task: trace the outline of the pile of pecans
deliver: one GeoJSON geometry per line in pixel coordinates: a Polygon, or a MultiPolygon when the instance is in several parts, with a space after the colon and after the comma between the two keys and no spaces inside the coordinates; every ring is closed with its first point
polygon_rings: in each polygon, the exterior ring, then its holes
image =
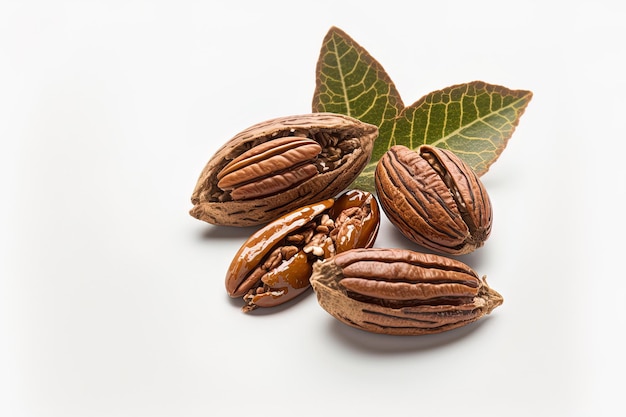
{"type": "MultiPolygon", "coordinates": [[[[420,253],[403,249],[373,249],[380,225],[380,213],[376,197],[366,191],[350,190],[335,198],[353,182],[370,160],[377,128],[346,116],[322,113],[269,120],[245,130],[226,143],[211,159],[202,172],[192,196],[192,216],[213,224],[236,226],[264,225],[247,239],[234,257],[226,275],[226,289],[229,296],[244,299],[243,312],[249,312],[260,307],[273,307],[294,299],[312,285],[321,306],[337,319],[351,326],[375,333],[410,335],[436,333],[459,327],[480,319],[502,303],[502,297],[467,265],[441,255],[420,253]]],[[[378,162],[374,176],[377,195],[388,218],[407,238],[431,250],[445,254],[466,254],[482,246],[491,232],[492,210],[486,190],[472,169],[450,151],[424,145],[416,151],[394,145],[378,162]]]]}

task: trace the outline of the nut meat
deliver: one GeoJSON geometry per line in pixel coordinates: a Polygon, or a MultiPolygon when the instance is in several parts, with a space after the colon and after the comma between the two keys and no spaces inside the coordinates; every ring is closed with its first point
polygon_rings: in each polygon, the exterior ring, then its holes
{"type": "Polygon", "coordinates": [[[389,220],[410,240],[432,250],[447,254],[466,254],[482,246],[490,234],[492,225],[492,206],[485,187],[472,169],[451,151],[425,145],[414,151],[404,146],[397,145],[390,148],[381,158],[377,165],[375,173],[375,185],[380,203],[389,220]]]}
{"type": "Polygon", "coordinates": [[[302,207],[270,223],[252,235],[242,246],[232,261],[226,277],[226,290],[231,297],[243,297],[246,304],[243,308],[244,313],[259,307],[272,307],[291,300],[309,288],[313,262],[333,257],[335,254],[355,248],[371,247],[376,239],[380,222],[380,215],[376,201],[372,194],[356,190],[351,190],[341,195],[337,200],[329,199],[302,207]]]}
{"type": "Polygon", "coordinates": [[[371,248],[349,250],[323,262],[316,263],[310,280],[320,305],[329,313],[346,324],[369,332],[398,335],[419,335],[443,332],[469,324],[488,314],[503,302],[503,298],[495,291],[468,266],[458,261],[434,254],[424,254],[408,250],[371,248]]]}
{"type": "Polygon", "coordinates": [[[328,113],[315,113],[274,119],[254,125],[236,135],[220,148],[205,166],[198,180],[191,199],[194,206],[190,212],[193,217],[216,225],[251,226],[267,223],[299,207],[336,196],[350,185],[370,160],[374,141],[378,135],[378,127],[344,115],[328,113]]]}

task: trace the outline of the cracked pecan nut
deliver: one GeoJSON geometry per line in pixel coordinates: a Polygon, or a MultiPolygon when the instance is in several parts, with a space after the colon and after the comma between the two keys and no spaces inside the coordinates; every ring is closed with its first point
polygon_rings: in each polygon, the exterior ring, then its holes
{"type": "Polygon", "coordinates": [[[216,225],[249,226],[264,224],[304,205],[334,197],[346,189],[356,178],[370,160],[374,141],[378,135],[378,127],[344,115],[328,113],[313,113],[278,118],[254,125],[236,135],[220,148],[206,165],[200,175],[191,198],[193,208],[189,211],[193,217],[216,225]]]}
{"type": "Polygon", "coordinates": [[[371,247],[377,237],[380,221],[380,215],[376,200],[371,193],[357,190],[349,190],[336,199],[329,199],[302,207],[266,225],[251,236],[242,246],[234,257],[227,273],[225,283],[228,294],[232,297],[243,297],[245,304],[242,311],[248,312],[258,307],[272,307],[289,301],[308,289],[313,263],[354,248],[371,247]]]}
{"type": "Polygon", "coordinates": [[[469,166],[451,151],[422,144],[416,152],[402,145],[394,145],[382,156],[377,165],[375,173],[375,185],[380,204],[390,221],[410,240],[425,247],[441,253],[458,255],[469,253],[482,246],[490,234],[492,225],[492,206],[486,190],[479,178],[469,166]]]}
{"type": "Polygon", "coordinates": [[[437,333],[464,326],[477,320],[488,314],[503,302],[503,298],[495,291],[468,266],[461,262],[438,255],[420,253],[403,249],[386,249],[373,248],[349,250],[314,265],[310,280],[320,305],[335,318],[350,326],[370,332],[397,335],[419,335],[437,333]]]}

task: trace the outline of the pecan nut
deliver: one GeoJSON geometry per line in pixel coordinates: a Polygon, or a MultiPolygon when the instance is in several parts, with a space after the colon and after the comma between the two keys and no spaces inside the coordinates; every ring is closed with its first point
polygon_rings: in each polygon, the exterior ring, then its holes
{"type": "Polygon", "coordinates": [[[346,189],[356,178],[370,160],[374,141],[378,135],[378,127],[344,115],[328,113],[315,113],[277,118],[254,125],[233,137],[217,151],[202,170],[191,198],[194,207],[189,211],[193,217],[216,225],[249,226],[264,224],[304,205],[334,197],[346,189]]]}
{"type": "Polygon", "coordinates": [[[252,235],[242,246],[234,257],[227,273],[225,282],[227,293],[232,297],[243,297],[245,304],[242,311],[248,312],[258,307],[270,307],[285,303],[309,289],[313,263],[319,260],[327,259],[338,253],[355,248],[372,247],[377,236],[380,222],[380,214],[375,197],[367,192],[356,190],[349,190],[336,199],[328,199],[299,208],[268,224],[252,235]]]}
{"type": "Polygon", "coordinates": [[[382,156],[377,165],[375,173],[375,185],[380,204],[390,221],[410,240],[425,247],[441,253],[458,255],[469,253],[482,246],[490,234],[492,225],[492,207],[487,191],[478,177],[470,167],[451,151],[422,144],[416,152],[402,145],[394,145],[382,156]]]}
{"type": "Polygon", "coordinates": [[[437,333],[464,326],[477,320],[488,314],[503,302],[502,296],[487,285],[485,278],[481,278],[468,266],[461,262],[438,255],[420,253],[408,250],[371,248],[349,250],[324,261],[314,264],[310,281],[317,296],[318,302],[328,313],[348,325],[370,332],[397,335],[419,335],[437,333]]]}

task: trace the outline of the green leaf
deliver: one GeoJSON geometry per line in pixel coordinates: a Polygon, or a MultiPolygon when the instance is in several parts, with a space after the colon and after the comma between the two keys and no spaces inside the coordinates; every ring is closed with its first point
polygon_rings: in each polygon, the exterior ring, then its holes
{"type": "Polygon", "coordinates": [[[498,158],[504,149],[532,97],[532,92],[524,90],[513,90],[479,81],[456,85],[429,93],[413,104],[406,108],[394,84],[382,66],[362,47],[341,30],[333,26],[324,39],[316,71],[316,86],[312,107],[314,112],[331,112],[345,114],[379,127],[379,136],[375,143],[371,161],[352,186],[374,192],[373,174],[378,160],[392,145],[399,144],[416,150],[421,144],[428,144],[451,150],[468,163],[479,175],[483,175],[498,158]]]}
{"type": "Polygon", "coordinates": [[[395,119],[405,106],[394,84],[382,66],[364,49],[340,29],[333,26],[324,38],[316,70],[316,86],[312,106],[314,112],[328,112],[344,114],[377,126],[381,129],[391,132],[395,123],[395,119]]]}

